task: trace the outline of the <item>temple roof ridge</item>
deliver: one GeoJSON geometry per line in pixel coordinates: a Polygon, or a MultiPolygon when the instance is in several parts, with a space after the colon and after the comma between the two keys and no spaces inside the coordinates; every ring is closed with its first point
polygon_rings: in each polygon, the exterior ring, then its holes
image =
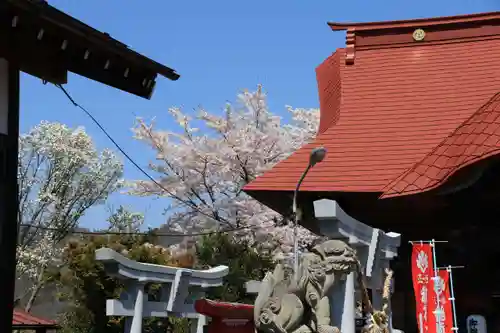
{"type": "Polygon", "coordinates": [[[500,11],[479,13],[460,15],[439,17],[427,18],[421,18],[401,20],[368,22],[350,22],[346,23],[336,22],[329,22],[327,23],[333,31],[342,31],[351,29],[357,31],[369,31],[390,29],[426,27],[441,25],[454,25],[466,23],[483,23],[489,21],[500,19],[500,11]]]}

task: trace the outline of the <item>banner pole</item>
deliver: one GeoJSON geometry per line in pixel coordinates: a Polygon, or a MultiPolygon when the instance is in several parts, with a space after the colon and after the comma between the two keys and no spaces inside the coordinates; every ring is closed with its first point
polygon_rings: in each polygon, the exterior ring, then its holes
{"type": "Polygon", "coordinates": [[[450,299],[452,303],[453,323],[454,327],[452,329],[453,331],[458,332],[458,326],[456,312],[456,307],[454,291],[453,278],[452,270],[452,266],[447,266],[447,270],[449,274],[450,290],[450,299]]]}
{"type": "Polygon", "coordinates": [[[440,243],[448,243],[448,241],[444,240],[432,240],[428,241],[420,240],[411,240],[407,242],[412,245],[414,244],[418,244],[422,245],[423,244],[440,243]]]}
{"type": "Polygon", "coordinates": [[[433,238],[430,243],[432,250],[433,259],[434,275],[432,287],[434,291],[435,293],[436,291],[436,308],[433,312],[435,316],[436,322],[436,333],[442,333],[442,332],[439,328],[441,327],[440,323],[441,321],[441,317],[440,304],[439,295],[437,295],[437,290],[436,285],[438,282],[438,273],[436,257],[435,242],[433,238]]]}

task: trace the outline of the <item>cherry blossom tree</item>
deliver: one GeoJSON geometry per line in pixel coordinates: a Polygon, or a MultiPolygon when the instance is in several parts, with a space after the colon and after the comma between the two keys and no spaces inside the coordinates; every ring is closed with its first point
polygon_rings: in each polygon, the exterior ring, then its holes
{"type": "Polygon", "coordinates": [[[20,226],[17,254],[18,266],[17,270],[18,282],[28,286],[18,298],[28,297],[26,310],[29,310],[44,283],[45,270],[50,266],[56,264],[61,253],[59,243],[77,226],[80,219],[90,207],[104,203],[109,195],[120,187],[123,170],[122,162],[109,150],[98,151],[89,135],[81,128],[72,129],[62,124],[43,121],[25,134],[20,136],[18,167],[19,191],[19,199],[18,222],[20,226]]]}
{"type": "MultiPolygon", "coordinates": [[[[131,193],[143,196],[160,196],[169,198],[171,203],[167,210],[167,223],[171,230],[186,232],[235,229],[233,235],[250,239],[257,245],[276,249],[276,255],[290,253],[293,244],[292,233],[284,218],[242,192],[242,187],[289,155],[315,136],[319,121],[319,110],[286,107],[290,121],[286,121],[269,110],[266,96],[260,85],[255,92],[244,91],[237,96],[237,103],[226,105],[222,114],[212,113],[200,107],[196,113],[185,113],[181,108],[173,107],[169,109],[169,113],[178,124],[180,130],[175,132],[156,129],[154,120],[149,122],[139,118],[133,130],[136,139],[142,141],[155,150],[156,158],[149,166],[158,176],[155,182],[140,180],[132,182],[131,193]],[[240,231],[244,227],[249,227],[240,231]]],[[[314,237],[304,229],[300,230],[301,245],[306,246],[314,237]]]]}

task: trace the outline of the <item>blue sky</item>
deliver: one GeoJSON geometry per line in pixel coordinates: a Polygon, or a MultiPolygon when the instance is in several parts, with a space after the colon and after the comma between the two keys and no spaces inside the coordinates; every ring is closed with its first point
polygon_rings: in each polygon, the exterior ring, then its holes
{"type": "MultiPolygon", "coordinates": [[[[331,0],[257,0],[244,2],[224,0],[204,1],[174,1],[158,0],[136,1],[112,0],[49,0],[50,4],[123,42],[133,49],[175,69],[182,75],[179,81],[159,80],[152,101],[145,100],[74,75],[70,76],[67,88],[76,100],[94,114],[126,151],[141,165],[146,166],[153,155],[144,145],[133,140],[130,131],[136,115],[146,118],[156,117],[161,128],[175,128],[166,111],[169,106],[182,106],[189,110],[199,105],[217,111],[242,88],[252,89],[261,82],[269,95],[269,104],[275,114],[283,114],[285,104],[297,107],[319,107],[314,68],[338,48],[344,45],[345,33],[330,31],[326,21],[355,22],[389,20],[441,16],[500,10],[500,0],[422,0],[418,1],[384,0],[351,0],[347,1],[331,0]]],[[[58,121],[73,127],[84,126],[100,148],[113,146],[85,115],[71,105],[58,89],[24,74],[21,83],[21,131],[24,132],[42,120],[58,121]]],[[[162,211],[167,199],[137,198],[116,193],[109,202],[116,207],[121,204],[145,213],[147,223],[156,226],[164,222],[162,211]]],[[[102,226],[107,214],[102,206],[92,209],[83,219],[82,225],[93,228],[102,226]]],[[[131,180],[142,176],[131,164],[125,162],[125,176],[131,180]]]]}

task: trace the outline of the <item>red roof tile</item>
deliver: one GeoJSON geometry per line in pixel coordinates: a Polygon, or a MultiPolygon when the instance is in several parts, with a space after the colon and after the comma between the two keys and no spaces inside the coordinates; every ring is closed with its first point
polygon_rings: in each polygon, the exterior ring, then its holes
{"type": "Polygon", "coordinates": [[[337,122],[340,115],[341,95],[341,87],[340,64],[343,59],[340,53],[336,53],[330,57],[320,65],[317,71],[318,90],[325,92],[322,99],[320,101],[320,108],[324,111],[320,120],[318,133],[322,133],[337,122]]]}
{"type": "Polygon", "coordinates": [[[18,327],[22,326],[35,327],[33,326],[48,327],[54,327],[58,324],[54,321],[36,317],[28,313],[18,309],[14,309],[13,319],[12,324],[18,327]]]}
{"type": "Polygon", "coordinates": [[[381,197],[386,198],[394,196],[411,194],[433,189],[444,183],[447,179],[457,171],[477,161],[496,154],[500,153],[500,92],[461,125],[456,130],[419,162],[388,185],[381,197]]]}
{"type": "Polygon", "coordinates": [[[195,301],[194,307],[197,312],[201,314],[215,318],[238,319],[253,319],[253,314],[254,306],[249,304],[237,303],[231,303],[215,301],[202,298],[195,301]]]}
{"type": "MultiPolygon", "coordinates": [[[[245,187],[246,192],[273,190],[293,191],[297,181],[307,165],[310,151],[315,147],[324,146],[328,151],[327,158],[310,171],[301,188],[302,191],[318,191],[383,192],[390,189],[386,196],[422,191],[433,183],[430,179],[446,179],[450,172],[469,159],[446,159],[441,151],[429,155],[464,123],[500,89],[500,15],[494,14],[485,14],[486,20],[491,20],[492,15],[496,15],[497,20],[481,27],[472,27],[468,30],[451,25],[429,28],[425,35],[429,37],[429,42],[415,42],[412,38],[412,30],[382,30],[355,36],[348,34],[346,49],[340,49],[317,68],[318,85],[320,90],[321,126],[317,138],[278,164],[274,168],[245,187]],[[330,124],[328,128],[323,128],[325,123],[330,124]]],[[[497,132],[496,124],[480,122],[474,130],[482,133],[497,132]]],[[[481,151],[484,159],[489,149],[476,147],[473,152],[469,148],[459,156],[470,156],[481,151]]],[[[494,147],[497,143],[490,140],[485,144],[494,147]]],[[[458,141],[467,139],[460,135],[458,141]]],[[[455,150],[452,156],[459,155],[455,150]]]]}

